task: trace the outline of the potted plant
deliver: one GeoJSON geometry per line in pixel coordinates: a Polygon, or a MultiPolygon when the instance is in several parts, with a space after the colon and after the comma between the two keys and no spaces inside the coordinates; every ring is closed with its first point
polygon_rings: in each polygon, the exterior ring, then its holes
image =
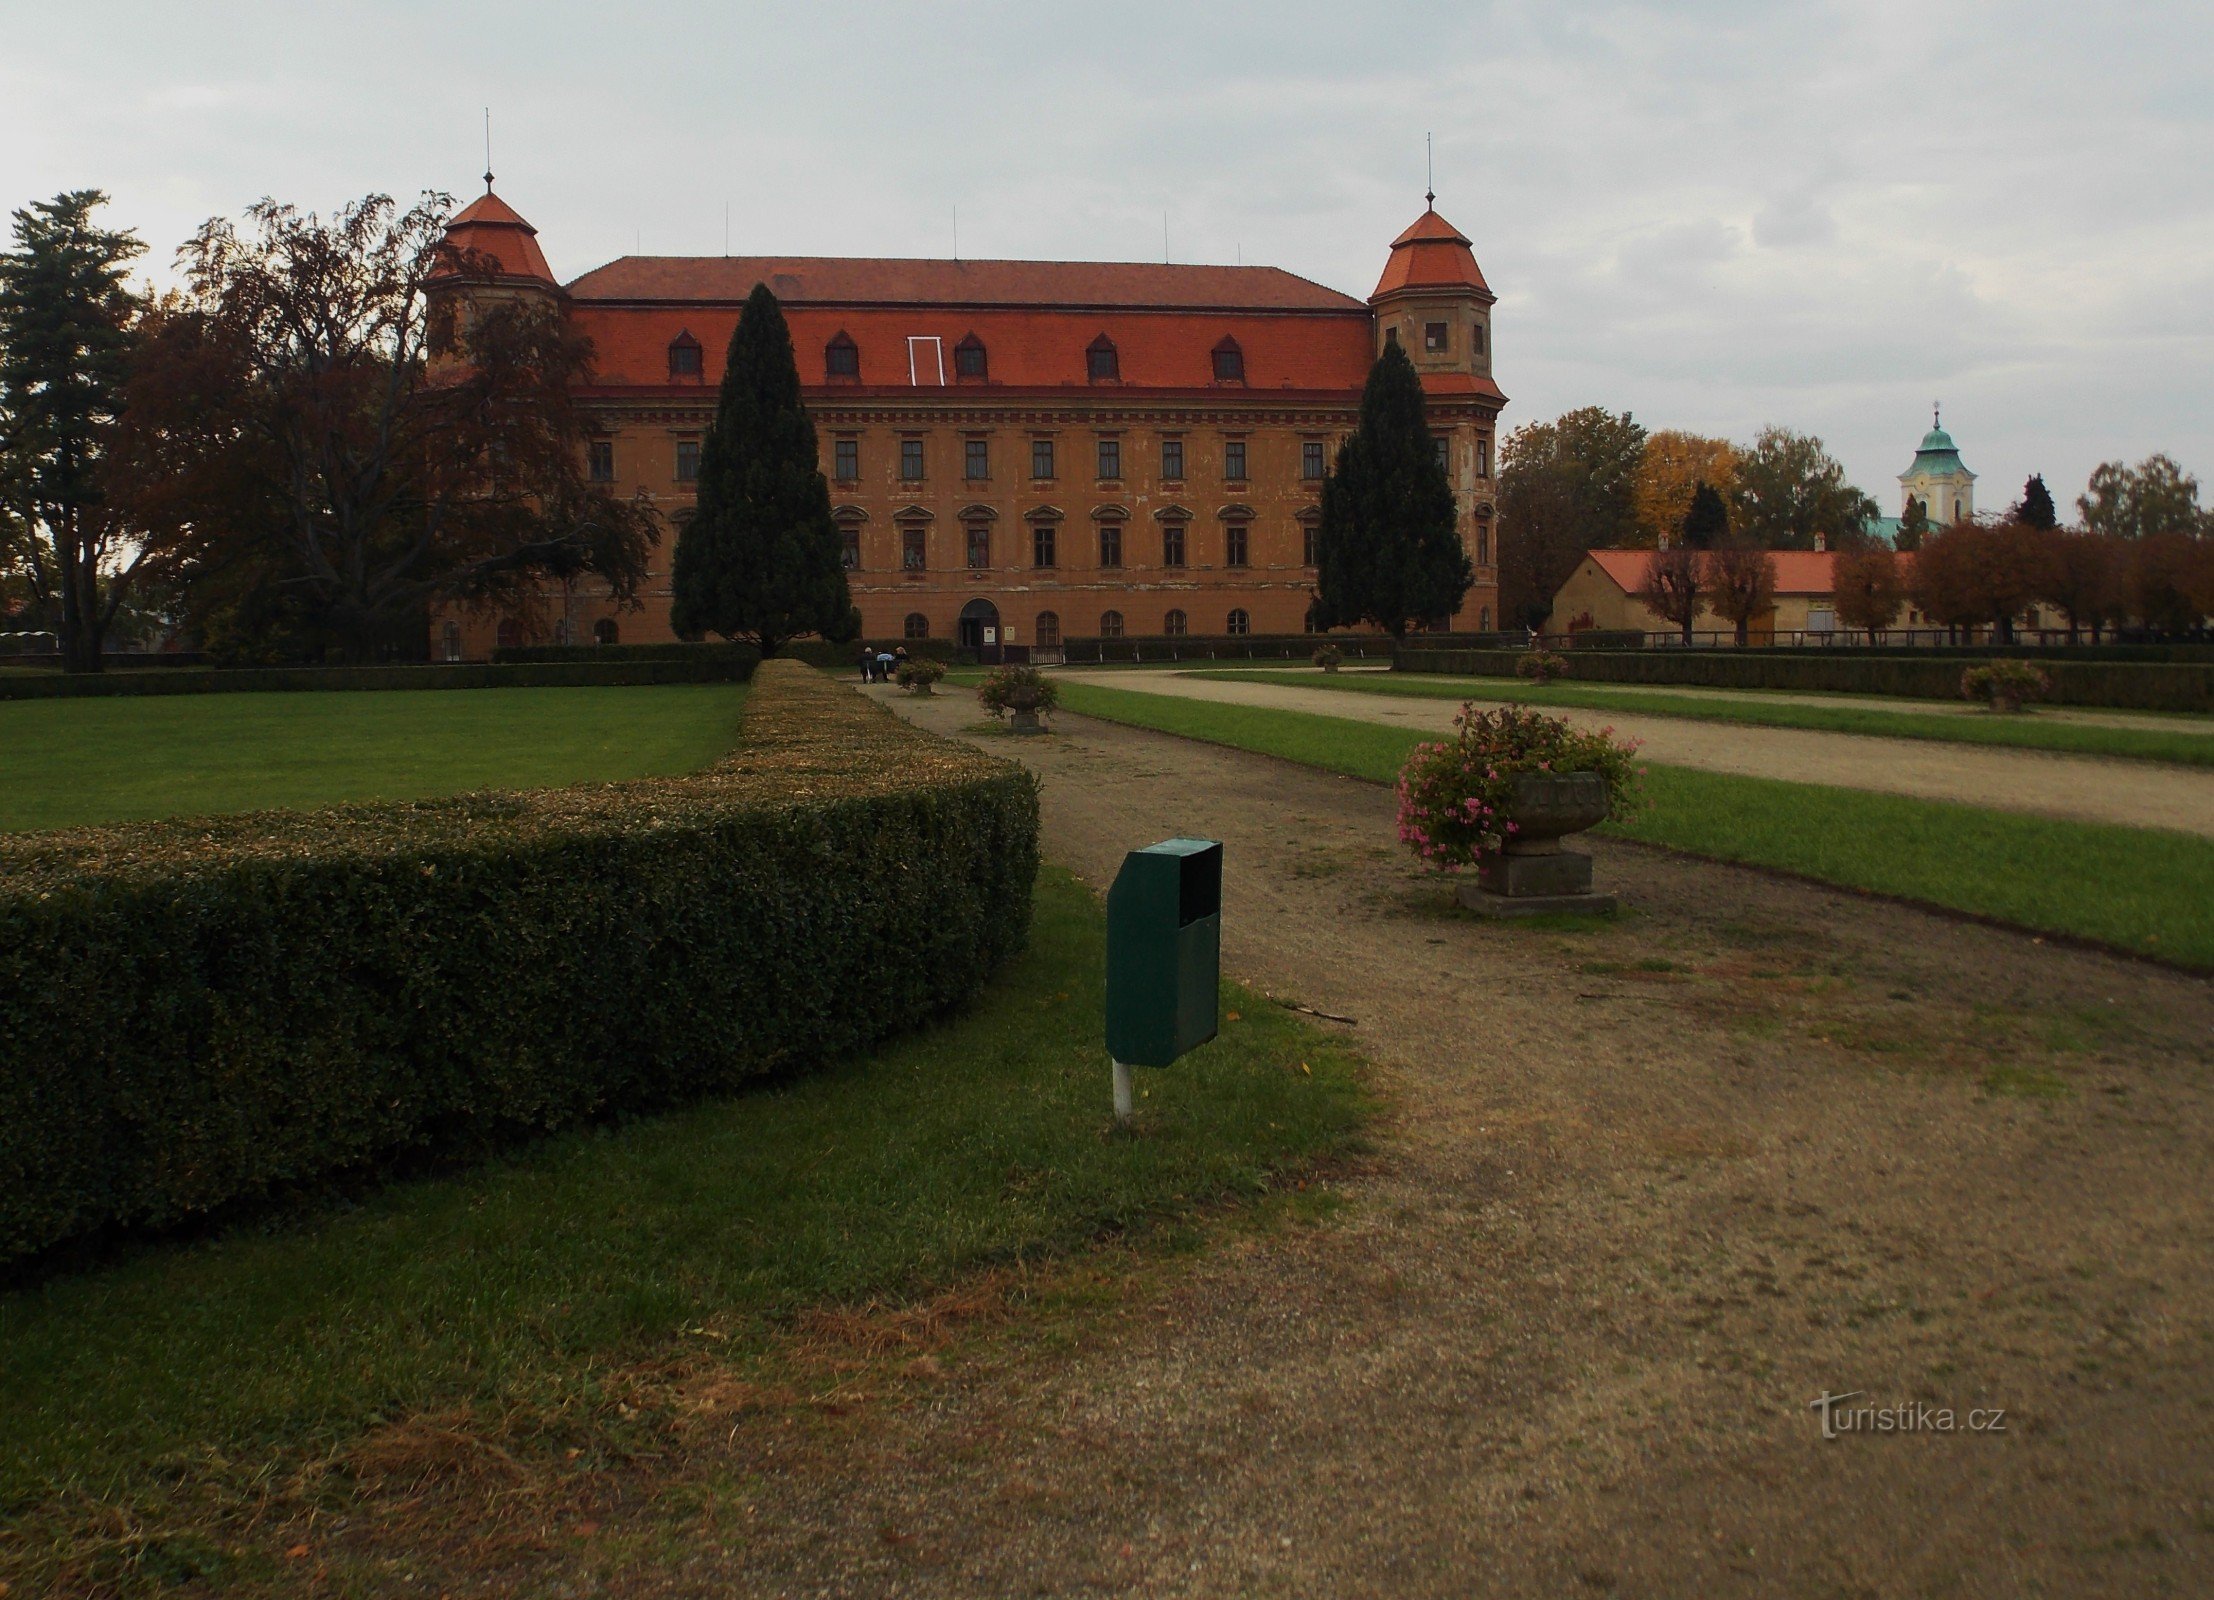
{"type": "Polygon", "coordinates": [[[2024,701],[2043,699],[2050,691],[2050,679],[2042,670],[2027,662],[2015,659],[2002,659],[1967,668],[1962,677],[1962,696],[1974,700],[1983,700],[1991,712],[2005,714],[2020,713],[2024,701]]]}
{"type": "Polygon", "coordinates": [[[1018,734],[1036,734],[1044,731],[1039,719],[1041,713],[1049,713],[1057,707],[1057,686],[1033,666],[1017,665],[997,668],[989,674],[978,690],[979,703],[994,719],[1009,713],[1011,731],[1018,734]]]}
{"type": "Polygon", "coordinates": [[[1533,647],[1520,654],[1516,663],[1517,676],[1531,680],[1535,684],[1542,685],[1569,674],[1569,663],[1565,657],[1540,647],[1533,647]]]}
{"type": "Polygon", "coordinates": [[[1585,732],[1558,718],[1516,704],[1481,711],[1471,704],[1461,708],[1453,740],[1417,746],[1398,779],[1399,837],[1427,865],[1450,874],[1474,867],[1477,881],[1458,886],[1460,903],[1490,916],[1551,911],[1612,911],[1614,897],[1591,892],[1591,857],[1564,848],[1560,840],[1604,821],[1631,816],[1640,804],[1633,743],[1618,741],[1609,730],[1585,732]]]}
{"type": "Polygon", "coordinates": [[[1343,651],[1334,643],[1326,643],[1316,648],[1312,656],[1313,663],[1327,673],[1334,673],[1340,670],[1343,659],[1343,651]]]}
{"type": "Polygon", "coordinates": [[[899,686],[914,694],[928,696],[934,694],[934,685],[945,676],[946,668],[942,662],[927,658],[911,658],[897,665],[894,676],[899,686]]]}

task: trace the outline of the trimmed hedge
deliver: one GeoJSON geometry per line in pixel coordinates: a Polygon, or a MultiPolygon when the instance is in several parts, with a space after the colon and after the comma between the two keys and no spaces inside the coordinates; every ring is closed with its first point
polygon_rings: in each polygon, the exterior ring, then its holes
{"type": "Polygon", "coordinates": [[[1325,643],[1336,644],[1349,659],[1378,659],[1390,657],[1392,641],[1387,634],[1328,634],[1123,637],[1119,639],[1071,638],[1064,641],[1064,657],[1069,664],[1142,662],[1161,663],[1189,660],[1310,660],[1315,649],[1325,643]]]}
{"type": "Polygon", "coordinates": [[[695,659],[575,660],[387,666],[228,668],[169,668],[76,675],[49,673],[0,675],[0,700],[241,692],[388,690],[445,690],[511,687],[636,686],[672,683],[745,681],[752,676],[757,656],[706,656],[695,659]]]}
{"type": "MultiPolygon", "coordinates": [[[[1775,653],[1764,650],[1683,651],[1660,649],[1612,652],[1579,649],[1570,654],[1570,678],[1575,681],[1708,686],[1755,690],[1860,693],[1922,699],[1959,699],[1963,667],[1977,658],[1887,655],[1854,651],[1775,653]]],[[[2052,703],[2146,710],[2197,712],[2214,711],[2214,665],[2200,663],[2078,660],[2040,654],[2031,658],[2052,678],[2052,703]]],[[[1404,647],[1395,658],[1395,670],[1433,674],[1512,677],[1519,650],[1432,650],[1404,647]]]]}
{"type": "Polygon", "coordinates": [[[713,769],[685,778],[0,837],[0,1263],[104,1227],[167,1224],[279,1186],[425,1149],[471,1150],[520,1133],[671,1103],[867,1046],[965,999],[1026,940],[1039,823],[1034,781],[1017,766],[929,736],[800,663],[770,662],[747,702],[743,743],[713,769]]]}
{"type": "MultiPolygon", "coordinates": [[[[757,646],[749,643],[704,641],[623,645],[572,645],[503,647],[495,649],[492,660],[497,663],[549,663],[629,661],[650,662],[691,661],[704,657],[757,664],[760,658],[757,646]]],[[[839,644],[812,638],[790,641],[780,648],[780,656],[835,672],[856,668],[862,640],[839,644]]],[[[909,655],[974,665],[977,654],[945,640],[886,640],[866,641],[874,649],[889,651],[904,647],[909,655]]]]}

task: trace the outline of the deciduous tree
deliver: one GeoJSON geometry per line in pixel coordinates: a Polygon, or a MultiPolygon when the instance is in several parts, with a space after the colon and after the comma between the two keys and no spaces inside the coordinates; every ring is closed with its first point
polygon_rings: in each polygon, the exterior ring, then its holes
{"type": "Polygon", "coordinates": [[[1637,596],[1648,609],[1680,629],[1683,644],[1688,647],[1693,641],[1693,627],[1706,595],[1708,553],[1680,544],[1656,551],[1649,557],[1637,596]]]}
{"type": "Polygon", "coordinates": [[[1600,407],[1583,407],[1549,422],[1527,424],[1509,437],[1501,451],[1500,510],[1502,616],[1532,627],[1543,623],[1554,596],[1590,548],[1613,548],[1637,542],[1635,487],[1646,435],[1629,413],[1613,414],[1600,407]]]}
{"type": "Polygon", "coordinates": [[[805,408],[790,333],[779,302],[765,284],[754,286],[730,341],[715,417],[701,446],[697,508],[680,529],[672,572],[672,624],[681,637],[696,638],[707,632],[756,641],[767,658],[788,640],[808,634],[850,638],[851,603],[814,425],[805,408]]]}
{"type": "Polygon", "coordinates": [[[2082,630],[2089,628],[2092,643],[2099,643],[2102,626],[2118,619],[2127,604],[2129,546],[2122,541],[2083,530],[2055,529],[2046,535],[2046,552],[2042,567],[2045,579],[2039,598],[2055,606],[2066,618],[2070,645],[2078,643],[2082,630]]]}
{"type": "Polygon", "coordinates": [[[1917,550],[1908,589],[1914,604],[1932,623],[1945,627],[1956,643],[1962,631],[1985,619],[1975,573],[1977,557],[1973,524],[1958,523],[1933,531],[1917,550]]]}
{"type": "Polygon", "coordinates": [[[1819,438],[1772,425],[1762,430],[1749,450],[1741,452],[1737,461],[1737,505],[1733,523],[1740,535],[1771,549],[1812,549],[1819,535],[1831,549],[1844,549],[1863,540],[1867,521],[1880,513],[1874,501],[1846,481],[1842,466],[1832,458],[1819,438]]]}
{"type": "Polygon", "coordinates": [[[1405,352],[1388,342],[1367,377],[1357,430],[1341,448],[1322,489],[1315,618],[1322,629],[1367,621],[1399,638],[1413,625],[1455,614],[1473,580],[1473,568],[1458,536],[1452,489],[1434,448],[1419,380],[1405,352]]]}
{"type": "Polygon", "coordinates": [[[1706,583],[1711,595],[1710,608],[1734,625],[1737,646],[1747,646],[1752,622],[1773,611],[1777,577],[1774,559],[1765,548],[1742,542],[1723,543],[1706,554],[1706,583]]]}
{"type": "Polygon", "coordinates": [[[1838,621],[1848,628],[1866,632],[1870,645],[1875,645],[1879,633],[1889,628],[1898,616],[1906,597],[1896,552],[1877,542],[1864,547],[1838,553],[1833,560],[1834,601],[1838,621]]]}
{"type": "Polygon", "coordinates": [[[1644,442],[1634,486],[1635,543],[1649,548],[1675,542],[1699,485],[1708,485],[1726,499],[1736,491],[1736,449],[1728,440],[1674,430],[1660,430],[1649,435],[1644,442]]]}
{"type": "Polygon", "coordinates": [[[267,200],[250,209],[246,232],[215,218],[179,253],[189,287],[147,360],[181,365],[134,376],[150,398],[136,449],[186,481],[164,487],[162,469],[138,473],[133,510],[194,572],[261,570],[343,655],[365,656],[436,603],[517,604],[548,582],[591,575],[620,603],[635,605],[659,525],[648,501],[620,501],[585,478],[585,421],[572,395],[589,373],[590,344],[549,306],[468,294],[491,270],[442,244],[448,198],[433,194],[405,213],[375,194],[325,219],[267,200]]]}
{"type": "Polygon", "coordinates": [[[104,489],[103,472],[111,436],[121,411],[138,301],[127,285],[124,269],[144,248],[132,233],[99,227],[92,216],[107,198],[97,190],[70,191],[13,213],[13,248],[0,254],[0,496],[7,504],[0,516],[0,569],[10,569],[35,604],[54,618],[67,671],[99,671],[105,637],[143,560],[104,489]]]}
{"type": "Polygon", "coordinates": [[[2195,477],[2184,472],[2172,458],[2163,453],[2150,456],[2133,468],[2119,461],[2102,463],[2091,474],[2085,494],[2078,498],[2077,506],[2088,531],[2123,539],[2138,539],[2162,532],[2193,533],[2201,529],[2203,518],[2198,504],[2199,486],[2195,477]]]}

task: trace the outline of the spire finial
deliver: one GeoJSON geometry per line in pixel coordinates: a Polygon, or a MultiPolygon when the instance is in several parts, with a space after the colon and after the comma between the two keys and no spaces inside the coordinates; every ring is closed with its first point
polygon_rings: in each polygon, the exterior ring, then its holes
{"type": "Polygon", "coordinates": [[[1434,157],[1433,134],[1426,132],[1425,138],[1426,150],[1426,209],[1434,210],[1435,193],[1434,186],[1434,157]]]}
{"type": "Polygon", "coordinates": [[[1933,400],[1933,429],[1941,428],[1941,407],[1939,402],[1933,400]]]}
{"type": "Polygon", "coordinates": [[[492,191],[494,176],[492,169],[491,148],[491,128],[489,106],[484,109],[484,131],[486,155],[486,170],[483,174],[488,194],[492,191]]]}

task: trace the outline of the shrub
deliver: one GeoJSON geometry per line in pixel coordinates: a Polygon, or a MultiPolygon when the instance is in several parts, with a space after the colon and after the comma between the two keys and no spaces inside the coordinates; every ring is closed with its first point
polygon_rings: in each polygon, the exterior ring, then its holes
{"type": "Polygon", "coordinates": [[[979,704],[995,719],[1010,710],[1028,710],[1040,713],[1048,713],[1058,708],[1058,689],[1056,684],[1037,669],[1026,665],[1013,665],[995,668],[978,689],[979,704]]]}
{"type": "Polygon", "coordinates": [[[1326,643],[1313,650],[1312,659],[1313,664],[1326,670],[1334,670],[1340,666],[1344,658],[1342,649],[1336,643],[1326,643]]]}
{"type": "Polygon", "coordinates": [[[1569,663],[1565,657],[1542,648],[1532,648],[1520,654],[1515,665],[1516,675],[1541,685],[1569,675],[1569,663]]]}
{"type": "Polygon", "coordinates": [[[897,665],[894,676],[899,686],[915,693],[931,693],[934,685],[945,677],[947,669],[943,662],[927,658],[911,658],[897,665]]]}
{"type": "Polygon", "coordinates": [[[1634,742],[1617,741],[1610,730],[1581,732],[1563,719],[1511,704],[1484,712],[1466,703],[1455,720],[1456,736],[1452,741],[1424,743],[1413,750],[1398,779],[1399,837],[1425,864],[1444,871],[1457,870],[1503,850],[1516,825],[1507,811],[1516,774],[1595,772],[1607,782],[1610,819],[1625,819],[1639,808],[1638,770],[1633,765],[1634,742]]]}
{"type": "Polygon", "coordinates": [[[688,777],[319,811],[189,820],[0,837],[0,1262],[109,1225],[161,1225],[296,1181],[669,1103],[864,1047],[963,1000],[1025,940],[1038,833],[1035,785],[1021,769],[927,735],[799,663],[768,662],[747,702],[743,742],[711,770],[688,777]]]}
{"type": "Polygon", "coordinates": [[[1964,669],[1960,684],[1962,697],[1985,701],[1993,711],[2019,712],[2023,701],[2043,699],[2051,690],[2051,682],[2045,673],[2030,663],[2015,659],[2002,659],[1964,669]]]}
{"type": "Polygon", "coordinates": [[[428,665],[234,668],[165,668],[72,675],[38,673],[0,675],[0,700],[242,692],[444,690],[504,687],[624,686],[748,680],[755,667],[754,655],[701,653],[690,657],[594,658],[587,653],[575,658],[428,665]]]}

